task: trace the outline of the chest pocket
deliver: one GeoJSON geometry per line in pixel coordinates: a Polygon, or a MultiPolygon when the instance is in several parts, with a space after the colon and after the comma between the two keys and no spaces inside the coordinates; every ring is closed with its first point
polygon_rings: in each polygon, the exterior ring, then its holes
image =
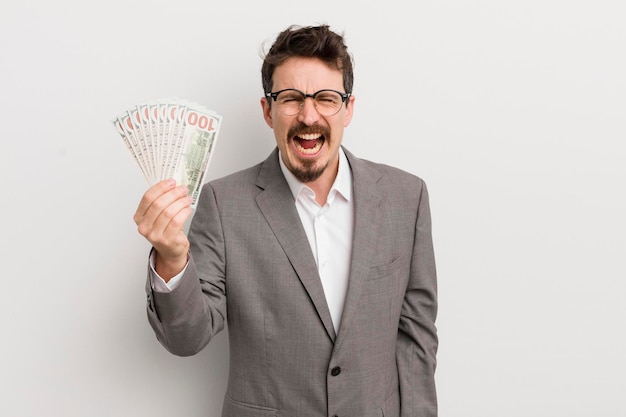
{"type": "Polygon", "coordinates": [[[379,280],[392,275],[398,270],[402,267],[404,258],[402,255],[388,264],[377,266],[370,268],[370,273],[367,279],[371,281],[375,280],[379,280]]]}

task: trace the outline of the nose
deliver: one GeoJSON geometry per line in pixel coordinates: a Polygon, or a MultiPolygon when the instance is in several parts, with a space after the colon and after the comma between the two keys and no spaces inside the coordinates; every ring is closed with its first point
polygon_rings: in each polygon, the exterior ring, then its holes
{"type": "Polygon", "coordinates": [[[306,97],[302,105],[302,109],[298,114],[298,120],[303,123],[307,125],[311,125],[315,123],[320,119],[320,115],[315,106],[315,100],[310,97],[306,97]]]}

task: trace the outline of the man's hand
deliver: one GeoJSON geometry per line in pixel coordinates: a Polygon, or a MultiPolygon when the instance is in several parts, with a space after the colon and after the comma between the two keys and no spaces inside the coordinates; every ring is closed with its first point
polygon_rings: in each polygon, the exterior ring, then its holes
{"type": "Polygon", "coordinates": [[[167,179],[156,184],[147,190],[142,199],[134,216],[134,220],[138,227],[138,232],[152,244],[156,251],[156,258],[155,268],[157,272],[166,282],[171,278],[183,270],[188,260],[189,241],[184,231],[185,222],[193,211],[190,206],[192,199],[187,196],[188,190],[186,186],[176,186],[174,179],[167,179]]]}

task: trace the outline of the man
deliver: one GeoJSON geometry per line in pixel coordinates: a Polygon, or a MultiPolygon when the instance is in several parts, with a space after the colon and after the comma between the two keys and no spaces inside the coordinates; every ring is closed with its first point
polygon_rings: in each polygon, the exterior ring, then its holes
{"type": "Polygon", "coordinates": [[[200,351],[229,319],[230,373],[223,409],[223,417],[281,416],[286,417],[325,416],[353,417],[394,416],[437,416],[434,375],[438,342],[434,323],[437,309],[436,280],[427,189],[420,178],[393,168],[358,159],[341,146],[344,128],[350,124],[354,109],[352,61],[342,37],[325,26],[290,27],[280,34],[266,56],[262,68],[263,97],[260,102],[265,120],[274,132],[277,148],[263,163],[205,185],[187,237],[182,229],[191,212],[186,189],[166,180],[147,190],[134,217],[140,233],[153,245],[147,288],[149,320],[160,342],[175,355],[192,355],[200,351]]]}

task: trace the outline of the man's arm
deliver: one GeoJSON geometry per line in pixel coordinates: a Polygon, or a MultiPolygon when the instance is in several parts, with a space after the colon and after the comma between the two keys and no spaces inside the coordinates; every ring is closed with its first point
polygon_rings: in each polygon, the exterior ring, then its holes
{"type": "MultiPolygon", "coordinates": [[[[148,317],[158,339],[171,353],[181,356],[189,356],[197,353],[224,327],[226,318],[226,305],[224,241],[214,194],[212,189],[207,185],[201,195],[189,232],[190,252],[187,265],[180,280],[170,292],[158,292],[151,289],[150,275],[146,287],[148,298],[148,317]]],[[[184,257],[187,261],[187,251],[184,257]]]]}
{"type": "Polygon", "coordinates": [[[427,186],[422,182],[415,233],[409,280],[402,308],[399,326],[396,355],[399,377],[402,417],[437,417],[437,398],[434,379],[438,341],[435,323],[437,312],[437,282],[431,230],[431,220],[427,186]]]}

